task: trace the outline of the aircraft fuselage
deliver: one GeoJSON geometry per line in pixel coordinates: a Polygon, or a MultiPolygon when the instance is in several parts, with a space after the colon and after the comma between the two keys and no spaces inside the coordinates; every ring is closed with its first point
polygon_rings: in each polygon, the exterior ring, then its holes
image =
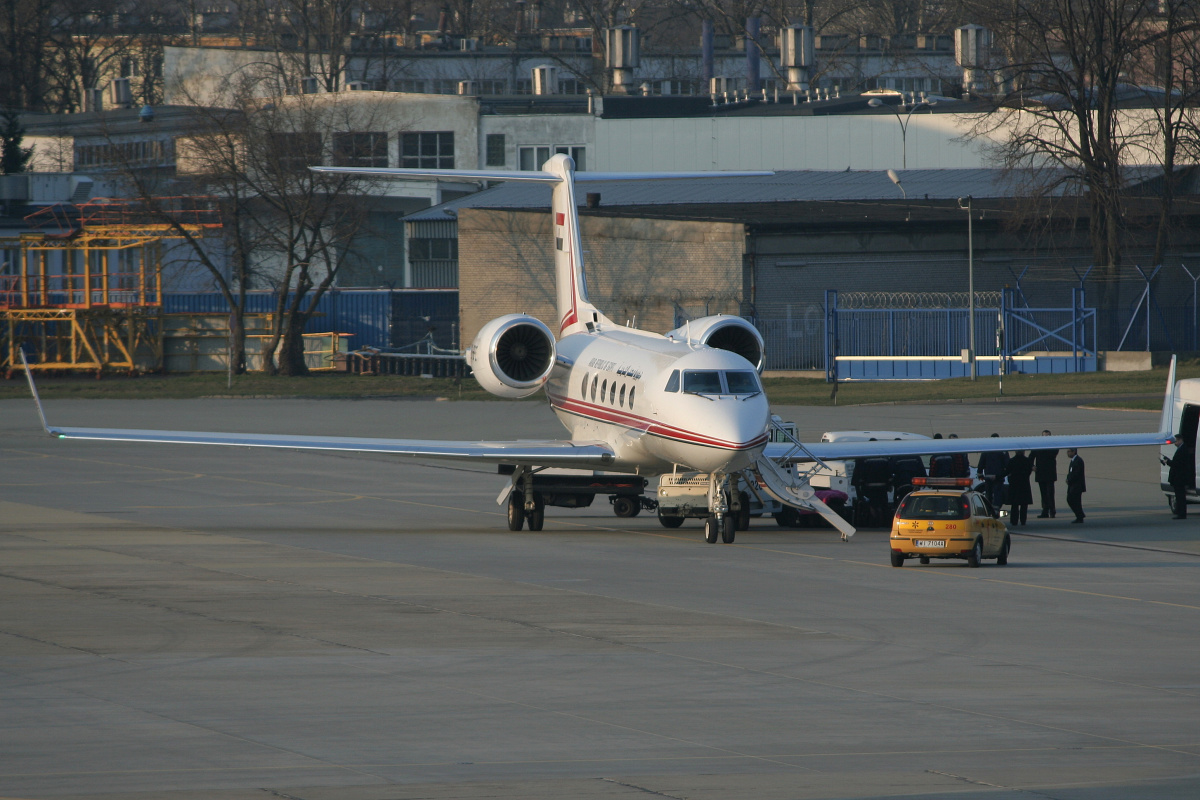
{"type": "Polygon", "coordinates": [[[728,351],[699,346],[634,329],[611,329],[593,333],[570,334],[557,342],[557,359],[546,388],[551,407],[575,440],[596,440],[610,443],[617,457],[612,469],[652,475],[670,471],[677,465],[703,472],[727,474],[750,466],[762,452],[767,440],[769,406],[753,366],[741,356],[728,351]],[[701,381],[721,381],[716,391],[693,391],[701,381]],[[753,380],[753,391],[744,384],[753,380]]]}

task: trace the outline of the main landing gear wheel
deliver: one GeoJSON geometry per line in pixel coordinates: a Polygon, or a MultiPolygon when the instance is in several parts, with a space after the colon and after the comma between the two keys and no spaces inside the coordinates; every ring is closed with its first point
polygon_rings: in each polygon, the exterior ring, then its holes
{"type": "Polygon", "coordinates": [[[612,503],[615,515],[619,517],[625,518],[637,516],[640,512],[641,506],[639,499],[637,498],[625,496],[619,496],[614,499],[612,503]]]}
{"type": "Polygon", "coordinates": [[[544,524],[545,504],[540,494],[535,492],[534,497],[535,506],[534,510],[526,512],[526,516],[528,523],[529,531],[542,531],[544,524]]]}
{"type": "Polygon", "coordinates": [[[685,518],[680,516],[659,515],[658,518],[661,525],[666,528],[671,529],[679,528],[683,523],[685,518]]]}
{"type": "Polygon", "coordinates": [[[751,516],[750,511],[750,496],[745,492],[739,492],[740,511],[737,514],[737,529],[744,531],[748,530],[751,516]]]}
{"type": "Polygon", "coordinates": [[[705,541],[711,544],[717,542],[719,535],[719,523],[715,515],[704,518],[704,535],[705,541]]]}
{"type": "Polygon", "coordinates": [[[524,493],[513,490],[509,495],[507,515],[508,529],[511,531],[520,531],[524,524],[525,519],[524,504],[524,493]]]}
{"type": "Polygon", "coordinates": [[[737,524],[736,516],[731,513],[727,513],[723,518],[721,522],[721,534],[722,542],[726,544],[730,544],[734,543],[737,529],[737,524]]]}

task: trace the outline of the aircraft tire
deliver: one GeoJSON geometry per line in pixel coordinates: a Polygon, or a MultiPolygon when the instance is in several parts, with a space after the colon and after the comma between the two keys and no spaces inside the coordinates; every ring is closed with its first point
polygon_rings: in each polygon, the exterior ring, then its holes
{"type": "Polygon", "coordinates": [[[716,543],[719,537],[719,530],[720,526],[715,516],[709,516],[704,519],[704,537],[706,542],[711,544],[716,543]]]}
{"type": "Polygon", "coordinates": [[[545,505],[540,494],[536,493],[534,495],[535,509],[526,513],[528,525],[530,531],[540,531],[544,528],[545,510],[545,505]]]}
{"type": "Polygon", "coordinates": [[[735,540],[737,528],[737,522],[736,515],[731,513],[725,515],[721,523],[721,539],[724,544],[732,544],[735,540]]]}
{"type": "Polygon", "coordinates": [[[748,530],[751,516],[750,511],[750,500],[749,495],[745,492],[739,492],[740,510],[737,515],[737,528],[744,531],[748,530]]]}
{"type": "Polygon", "coordinates": [[[508,504],[507,521],[509,530],[515,532],[521,530],[525,522],[524,501],[523,493],[515,490],[510,493],[508,504]]]}

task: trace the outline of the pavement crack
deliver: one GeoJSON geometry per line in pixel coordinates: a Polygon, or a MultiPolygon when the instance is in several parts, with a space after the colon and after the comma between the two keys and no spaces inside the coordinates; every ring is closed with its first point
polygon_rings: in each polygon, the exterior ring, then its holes
{"type": "Polygon", "coordinates": [[[671,798],[671,800],[689,800],[686,797],[655,790],[645,787],[609,778],[601,778],[600,780],[636,790],[648,794],[660,797],[671,798]]]}
{"type": "Polygon", "coordinates": [[[944,776],[967,784],[1016,792],[1036,797],[1048,798],[1046,800],[1055,800],[1054,796],[1040,792],[1011,786],[996,784],[974,779],[948,772],[930,769],[924,770],[928,774],[944,776]]]}

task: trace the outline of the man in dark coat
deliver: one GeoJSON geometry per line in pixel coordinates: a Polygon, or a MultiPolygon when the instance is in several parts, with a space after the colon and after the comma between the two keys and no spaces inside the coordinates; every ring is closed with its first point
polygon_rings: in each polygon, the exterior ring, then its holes
{"type": "Polygon", "coordinates": [[[1010,521],[1012,525],[1027,525],[1027,514],[1028,506],[1032,501],[1032,493],[1030,483],[1030,477],[1033,467],[1031,459],[1022,451],[1016,451],[1015,455],[1008,462],[1006,472],[1008,479],[1010,511],[1010,521]]]}
{"type": "MultiPolygon", "coordinates": [[[[1057,480],[1057,449],[1033,450],[1034,468],[1034,477],[1039,487],[1040,493],[1041,511],[1037,518],[1054,518],[1056,514],[1054,491],[1054,485],[1057,480]]],[[[1050,430],[1042,430],[1042,436],[1051,436],[1050,430]]]]}
{"type": "Polygon", "coordinates": [[[1187,519],[1187,489],[1195,484],[1195,451],[1192,444],[1181,433],[1176,435],[1178,443],[1176,451],[1172,458],[1164,458],[1163,462],[1169,466],[1168,482],[1174,491],[1174,514],[1173,519],[1187,519]]]}
{"type": "Polygon", "coordinates": [[[1084,463],[1075,447],[1067,450],[1069,461],[1066,480],[1066,496],[1068,505],[1076,517],[1072,523],[1082,523],[1085,517],[1082,507],[1082,494],[1086,492],[1085,471],[1084,463]]]}
{"type": "MultiPolygon", "coordinates": [[[[1008,461],[1008,453],[1003,451],[982,452],[977,465],[977,477],[984,482],[984,493],[990,502],[997,518],[1004,501],[1004,480],[1006,473],[1008,461]]],[[[999,433],[992,433],[991,438],[998,438],[999,433]]]]}
{"type": "MultiPolygon", "coordinates": [[[[970,477],[970,467],[968,453],[955,453],[950,456],[951,460],[949,470],[948,477],[961,478],[965,478],[970,477]]],[[[957,434],[949,434],[948,439],[958,439],[957,434]]]]}

